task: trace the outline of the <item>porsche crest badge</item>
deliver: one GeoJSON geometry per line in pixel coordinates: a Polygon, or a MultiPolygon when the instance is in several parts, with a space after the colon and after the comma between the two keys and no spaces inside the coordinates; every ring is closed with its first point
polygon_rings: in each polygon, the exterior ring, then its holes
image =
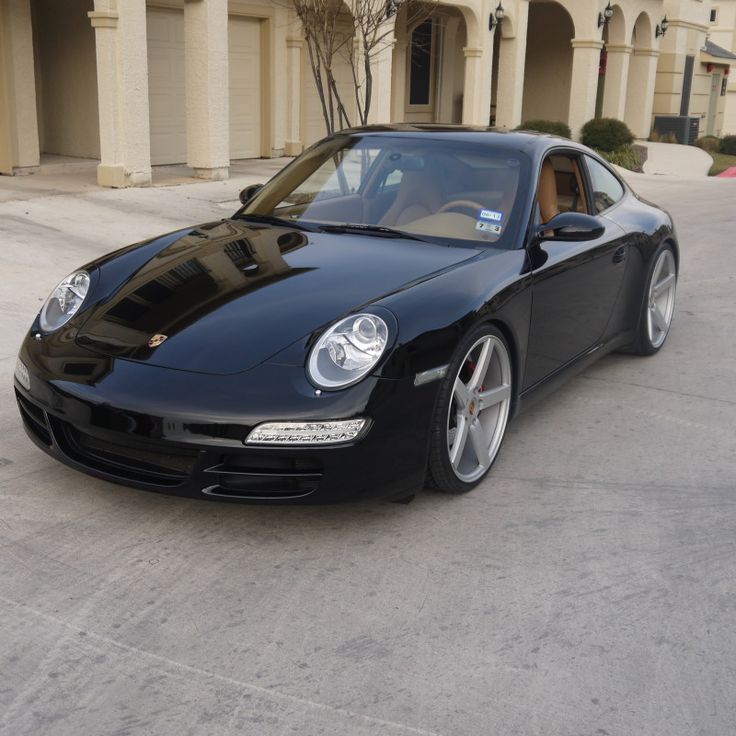
{"type": "Polygon", "coordinates": [[[148,341],[148,346],[152,348],[158,347],[160,345],[166,340],[168,336],[163,334],[154,334],[148,341]]]}

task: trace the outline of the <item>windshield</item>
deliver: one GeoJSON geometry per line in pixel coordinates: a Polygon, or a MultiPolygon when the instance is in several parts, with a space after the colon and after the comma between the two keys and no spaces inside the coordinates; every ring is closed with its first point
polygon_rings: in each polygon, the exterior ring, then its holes
{"type": "Polygon", "coordinates": [[[513,247],[523,204],[520,193],[524,191],[530,167],[525,154],[487,144],[418,136],[357,136],[337,135],[308,150],[273,179],[240,211],[239,215],[281,219],[298,226],[324,230],[412,237],[432,242],[474,246],[490,243],[513,247]]]}

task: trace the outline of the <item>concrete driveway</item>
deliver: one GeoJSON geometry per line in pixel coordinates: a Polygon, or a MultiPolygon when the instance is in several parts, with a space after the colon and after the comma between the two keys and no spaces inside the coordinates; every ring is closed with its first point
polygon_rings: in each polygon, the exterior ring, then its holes
{"type": "Polygon", "coordinates": [[[733,235],[736,182],[684,181],[641,176],[634,182],[640,192],[675,213],[684,257],[673,331],[662,353],[651,359],[611,355],[513,423],[492,476],[475,492],[456,498],[425,492],[408,506],[378,503],[322,508],[249,507],[183,500],[108,485],[54,463],[32,445],[22,430],[11,391],[15,352],[38,307],[59,278],[81,263],[124,243],[231,212],[239,182],[10,199],[0,208],[0,734],[11,736],[166,735],[351,736],[356,735],[723,736],[734,731],[736,716],[736,254],[733,235]]]}

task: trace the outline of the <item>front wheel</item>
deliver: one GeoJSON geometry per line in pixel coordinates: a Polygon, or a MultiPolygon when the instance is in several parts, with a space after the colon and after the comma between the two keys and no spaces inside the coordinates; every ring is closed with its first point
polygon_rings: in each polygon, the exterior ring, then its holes
{"type": "Polygon", "coordinates": [[[659,351],[668,336],[674,311],[677,280],[677,267],[674,253],[671,245],[665,243],[655,255],[646,285],[645,298],[639,322],[639,333],[633,351],[641,355],[651,355],[659,351]]]}
{"type": "Polygon", "coordinates": [[[433,423],[429,461],[429,482],[434,488],[447,493],[464,493],[474,488],[488,473],[499,451],[505,432],[510,412],[513,381],[509,350],[503,335],[492,325],[483,325],[465,337],[457,349],[440,390],[433,423]]]}

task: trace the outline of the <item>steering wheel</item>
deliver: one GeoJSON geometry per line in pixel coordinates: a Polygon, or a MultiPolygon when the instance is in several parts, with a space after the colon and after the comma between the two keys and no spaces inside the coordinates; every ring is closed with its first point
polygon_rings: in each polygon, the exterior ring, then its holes
{"type": "Polygon", "coordinates": [[[484,207],[480,204],[471,200],[458,199],[449,202],[441,206],[437,212],[437,214],[453,210],[467,210],[471,211],[471,216],[476,218],[480,210],[484,207]]]}

